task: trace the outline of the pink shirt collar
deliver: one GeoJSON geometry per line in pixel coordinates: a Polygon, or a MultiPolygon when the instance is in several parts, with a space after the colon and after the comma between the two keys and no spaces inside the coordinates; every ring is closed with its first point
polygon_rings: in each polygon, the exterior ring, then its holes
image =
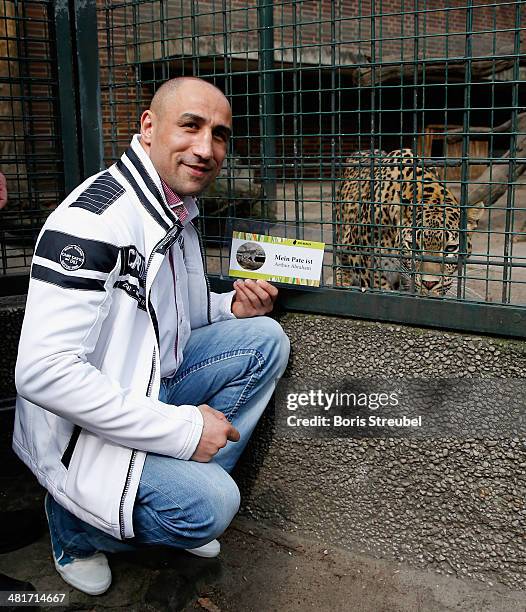
{"type": "Polygon", "coordinates": [[[181,197],[170,188],[165,181],[161,177],[161,182],[166,199],[168,204],[171,209],[177,216],[180,221],[184,224],[187,219],[189,215],[188,211],[185,206],[181,197]]]}

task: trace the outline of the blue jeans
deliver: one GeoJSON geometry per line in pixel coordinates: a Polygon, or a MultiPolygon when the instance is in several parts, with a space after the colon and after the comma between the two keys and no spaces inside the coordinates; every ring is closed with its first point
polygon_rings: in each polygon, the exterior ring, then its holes
{"type": "Polygon", "coordinates": [[[163,545],[179,548],[197,548],[218,537],[228,526],[239,508],[239,489],[229,474],[247,443],[274,390],[276,381],[284,372],[289,357],[289,341],[278,323],[267,317],[223,321],[193,331],[184,352],[183,361],[174,377],[162,380],[160,400],[169,404],[207,404],[224,413],[241,434],[240,442],[229,442],[207,464],[148,453],[144,464],[133,512],[134,538],[121,541],[80,520],[53,500],[50,500],[49,522],[52,538],[72,557],[88,557],[97,551],[116,552],[131,550],[144,545],[163,545]]]}

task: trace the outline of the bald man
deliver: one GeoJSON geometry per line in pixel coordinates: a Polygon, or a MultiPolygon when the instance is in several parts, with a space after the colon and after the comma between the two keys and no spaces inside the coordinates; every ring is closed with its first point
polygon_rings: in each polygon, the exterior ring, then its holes
{"type": "Polygon", "coordinates": [[[117,164],[83,182],[49,217],[39,237],[32,266],[31,278],[16,370],[18,400],[13,448],[48,491],[45,502],[55,567],[66,583],[92,595],[104,593],[112,583],[106,552],[119,552],[150,545],[165,545],[210,558],[220,553],[219,537],[239,509],[239,490],[230,475],[289,360],[289,342],[278,323],[264,315],[271,311],[278,291],[267,282],[237,281],[229,294],[212,294],[205,276],[196,219],[198,213],[195,198],[215,180],[225,157],[232,128],[231,106],[217,87],[196,78],[177,78],[162,85],[140,120],[141,129],[117,164]]]}

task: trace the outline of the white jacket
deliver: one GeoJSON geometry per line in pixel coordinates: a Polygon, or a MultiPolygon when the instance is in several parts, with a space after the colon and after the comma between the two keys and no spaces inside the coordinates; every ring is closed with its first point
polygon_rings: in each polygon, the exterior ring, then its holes
{"type": "Polygon", "coordinates": [[[160,382],[158,323],[164,312],[154,312],[157,273],[167,250],[183,231],[192,329],[230,317],[232,294],[211,294],[204,272],[198,234],[190,222],[184,229],[167,205],[158,175],[136,135],[129,149],[116,164],[82,183],[49,217],[41,231],[36,247],[16,368],[17,404],[13,448],[60,504],[85,521],[119,539],[133,537],[132,512],[146,451],[189,460],[200,439],[203,423],[200,411],[192,405],[172,406],[158,401],[160,382]]]}

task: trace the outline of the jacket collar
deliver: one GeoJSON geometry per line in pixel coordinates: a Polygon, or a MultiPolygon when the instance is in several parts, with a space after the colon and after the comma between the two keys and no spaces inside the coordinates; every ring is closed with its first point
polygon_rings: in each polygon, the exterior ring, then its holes
{"type": "MultiPolygon", "coordinates": [[[[167,231],[175,225],[181,225],[176,215],[168,206],[160,178],[148,155],[140,143],[140,134],[135,134],[129,147],[116,164],[118,169],[136,193],[141,203],[152,217],[167,231]]],[[[185,197],[184,202],[187,208],[196,209],[195,199],[185,197]]]]}

